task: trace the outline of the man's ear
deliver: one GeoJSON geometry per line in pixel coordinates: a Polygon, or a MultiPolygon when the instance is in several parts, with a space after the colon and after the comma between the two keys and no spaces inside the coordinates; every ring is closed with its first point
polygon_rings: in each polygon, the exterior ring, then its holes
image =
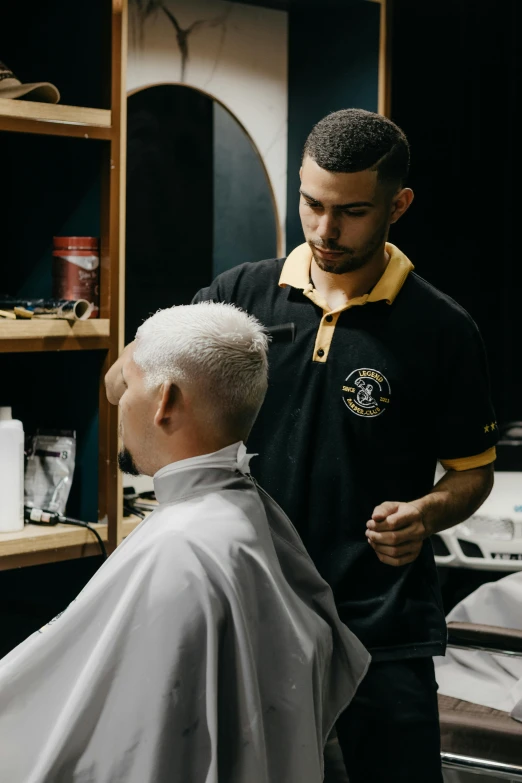
{"type": "Polygon", "coordinates": [[[165,430],[170,431],[176,428],[176,420],[182,404],[182,396],[181,391],[177,385],[166,381],[161,387],[157,410],[154,419],[154,424],[165,430]]]}
{"type": "Polygon", "coordinates": [[[409,188],[403,188],[393,195],[390,219],[390,223],[394,223],[398,221],[401,216],[405,213],[412,203],[414,196],[413,191],[409,188]]]}

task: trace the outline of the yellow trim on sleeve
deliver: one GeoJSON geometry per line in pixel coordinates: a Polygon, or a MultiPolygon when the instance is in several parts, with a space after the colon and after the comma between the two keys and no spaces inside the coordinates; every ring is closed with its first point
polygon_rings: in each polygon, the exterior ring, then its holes
{"type": "Polygon", "coordinates": [[[279,287],[290,286],[303,291],[303,295],[307,297],[323,310],[323,316],[318,330],[314,348],[313,361],[323,363],[327,360],[335,329],[340,313],[355,306],[360,306],[369,302],[386,301],[389,305],[393,303],[409,274],[414,267],[407,257],[396,247],[390,243],[386,243],[386,250],[389,255],[389,261],[384,272],[372,290],[367,294],[352,299],[342,307],[331,310],[328,304],[314,287],[310,275],[312,259],[312,254],[308,244],[304,243],[292,251],[287,258],[282,269],[279,281],[279,287]]]}
{"type": "Polygon", "coordinates": [[[440,460],[442,467],[446,470],[462,471],[480,467],[490,464],[496,460],[496,451],[495,447],[492,447],[481,454],[472,456],[447,460],[440,460]]]}

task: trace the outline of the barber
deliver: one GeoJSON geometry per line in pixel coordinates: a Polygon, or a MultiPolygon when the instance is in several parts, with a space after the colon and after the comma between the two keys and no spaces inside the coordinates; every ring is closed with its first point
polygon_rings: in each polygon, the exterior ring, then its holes
{"type": "Polygon", "coordinates": [[[332,587],[340,616],[370,650],[374,661],[352,704],[336,723],[350,783],[383,783],[388,780],[442,782],[436,684],[432,656],[445,653],[446,629],[430,536],[467,519],[484,501],[492,489],[497,426],[491,402],[483,343],[475,323],[458,304],[418,276],[406,255],[387,241],[390,228],[410,207],[414,192],[405,185],[409,163],[409,144],[402,130],[383,116],[351,108],[327,116],[312,129],[305,146],[300,175],[300,215],[306,242],[282,259],[243,264],[219,276],[210,287],[199,292],[194,299],[233,302],[268,325],[292,322],[297,326],[295,343],[275,342],[270,351],[269,391],[249,441],[249,449],[260,453],[252,468],[255,476],[291,517],[318,569],[332,587]],[[448,472],[433,486],[437,459],[448,472]]]}

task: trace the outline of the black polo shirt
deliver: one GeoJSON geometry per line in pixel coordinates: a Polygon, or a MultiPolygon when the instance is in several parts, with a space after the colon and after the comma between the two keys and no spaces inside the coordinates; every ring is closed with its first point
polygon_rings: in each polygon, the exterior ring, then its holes
{"type": "Polygon", "coordinates": [[[497,426],[491,403],[484,347],[474,321],[459,305],[414,273],[410,262],[394,245],[386,245],[391,259],[381,279],[369,294],[350,301],[349,306],[331,311],[310,282],[310,250],[303,244],[284,259],[245,264],[220,275],[210,287],[199,292],[194,301],[212,300],[235,303],[268,326],[292,322],[297,326],[295,343],[273,343],[269,353],[269,390],[248,442],[249,451],[260,453],[252,462],[252,472],[262,486],[277,500],[295,525],[320,573],[332,585],[340,617],[371,651],[375,660],[435,655],[444,652],[446,631],[431,541],[425,541],[419,558],[410,565],[395,567],[381,563],[365,538],[366,524],[376,506],[385,501],[412,501],[431,492],[437,459],[448,469],[463,470],[494,461],[497,426]]]}

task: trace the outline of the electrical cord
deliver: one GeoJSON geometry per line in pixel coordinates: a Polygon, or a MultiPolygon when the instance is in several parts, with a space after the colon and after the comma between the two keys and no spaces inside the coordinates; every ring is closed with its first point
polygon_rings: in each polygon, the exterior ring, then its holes
{"type": "Polygon", "coordinates": [[[146,517],[157,508],[157,503],[148,501],[155,501],[155,493],[152,491],[148,491],[137,494],[133,487],[124,487],[123,507],[124,513],[131,516],[134,515],[142,519],[146,517]]]}
{"type": "Polygon", "coordinates": [[[88,523],[63,515],[57,512],[46,511],[42,509],[24,506],[24,518],[26,522],[46,526],[53,526],[59,523],[81,527],[87,529],[94,534],[98,542],[104,561],[108,557],[105,545],[98,531],[88,523]]]}
{"type": "Polygon", "coordinates": [[[129,516],[135,515],[142,519],[146,516],[144,512],[138,508],[131,502],[126,502],[128,503],[124,503],[123,508],[124,512],[129,516]]]}
{"type": "Polygon", "coordinates": [[[58,521],[63,524],[72,525],[85,528],[92,532],[96,537],[101,550],[102,555],[105,561],[108,557],[105,545],[98,531],[88,523],[68,517],[60,515],[58,521]]]}

